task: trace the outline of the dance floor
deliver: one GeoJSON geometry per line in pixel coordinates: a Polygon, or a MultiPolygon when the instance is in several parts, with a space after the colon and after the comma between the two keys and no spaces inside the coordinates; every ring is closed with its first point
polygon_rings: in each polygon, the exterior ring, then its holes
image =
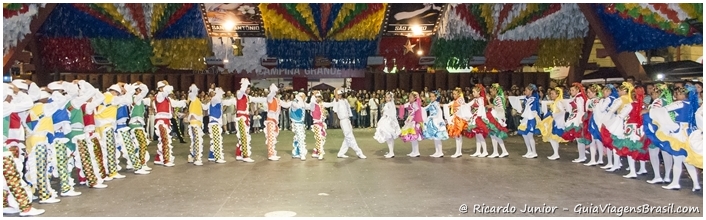
{"type": "MultiPolygon", "coordinates": [[[[624,216],[703,216],[703,192],[691,192],[692,184],[686,171],[682,176],[682,190],[672,191],[644,182],[652,177],[652,169],[648,162],[649,174],[640,176],[636,179],[625,179],[627,161],[623,158],[623,169],[610,174],[597,167],[590,167],[570,162],[578,156],[575,144],[561,145],[561,159],[554,162],[545,158],[551,154],[551,146],[537,138],[539,159],[524,159],[525,146],[520,136],[512,136],[506,140],[510,157],[497,159],[468,157],[475,151],[475,140],[464,139],[463,158],[449,158],[455,151],[454,140],[444,141],[444,158],[427,157],[434,152],[433,141],[424,140],[420,144],[421,158],[407,158],[411,145],[396,141],[395,158],[386,160],[387,145],[378,143],[373,139],[374,129],[355,129],[355,137],[368,159],[358,159],[351,149],[347,159],[335,158],[343,138],[341,130],[333,129],[329,131],[325,160],[309,158],[305,161],[291,158],[292,131],[282,131],[277,146],[281,161],[267,161],[263,133],[252,134],[253,163],[236,162],[234,156],[235,134],[225,135],[226,164],[204,163],[203,167],[187,164],[188,144],[173,143],[177,166],[169,168],[150,164],[154,169],[150,175],[136,175],[131,172],[121,171],[128,178],[109,181],[107,189],[91,189],[78,185],[75,190],[84,193],[78,197],[62,197],[59,204],[35,204],[37,208],[47,209],[43,216],[70,217],[117,217],[180,216],[184,217],[277,216],[341,217],[356,216],[564,216],[618,216],[610,212],[613,206],[627,207],[662,206],[690,206],[699,208],[700,213],[631,213],[625,212],[624,216]],[[489,206],[516,207],[515,212],[487,213],[474,212],[475,207],[489,206]],[[609,206],[605,212],[582,214],[575,212],[576,207],[586,207],[609,206]],[[542,213],[523,212],[526,206],[541,207],[542,213]],[[467,214],[459,210],[463,204],[468,206],[467,214]]],[[[314,144],[313,134],[307,131],[309,155],[314,144]]],[[[156,151],[156,140],[150,144],[150,155],[156,151]]],[[[207,156],[209,139],[206,134],[204,148],[207,156]]],[[[53,182],[55,189],[59,189],[58,182],[53,182]]],[[[488,148],[492,149],[488,138],[488,148]]]]}

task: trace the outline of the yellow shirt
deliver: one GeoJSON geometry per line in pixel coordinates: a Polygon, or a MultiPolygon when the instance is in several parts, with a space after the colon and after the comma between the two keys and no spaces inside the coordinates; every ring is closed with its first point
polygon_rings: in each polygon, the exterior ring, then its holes
{"type": "Polygon", "coordinates": [[[190,102],[189,107],[189,121],[191,125],[202,126],[203,122],[202,123],[203,117],[203,108],[202,103],[199,98],[196,98],[190,102]],[[191,117],[194,116],[193,118],[191,117]]]}
{"type": "Polygon", "coordinates": [[[31,132],[26,142],[29,151],[31,151],[30,149],[40,143],[48,141],[47,137],[47,133],[54,131],[53,123],[51,115],[44,115],[44,107],[45,107],[43,103],[36,103],[29,111],[30,123],[32,127],[31,132]]]}
{"type": "Polygon", "coordinates": [[[114,97],[111,93],[108,92],[104,94],[105,98],[102,104],[98,106],[97,110],[94,116],[98,126],[102,127],[110,125],[116,121],[118,106],[111,104],[114,97]]]}

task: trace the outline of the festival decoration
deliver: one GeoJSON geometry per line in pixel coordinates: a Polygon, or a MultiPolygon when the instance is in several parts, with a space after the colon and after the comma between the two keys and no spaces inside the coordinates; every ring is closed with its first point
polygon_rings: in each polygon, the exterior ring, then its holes
{"type": "Polygon", "coordinates": [[[91,71],[95,70],[95,66],[92,62],[91,56],[95,54],[91,46],[90,40],[86,38],[71,38],[55,37],[51,38],[43,37],[38,39],[42,62],[46,69],[53,71],[57,70],[66,71],[91,71]]]}
{"type": "Polygon", "coordinates": [[[435,34],[441,15],[446,7],[444,3],[396,3],[388,5],[387,16],[385,19],[383,27],[383,34],[388,35],[414,36],[418,37],[425,36],[429,36],[435,34]]]}
{"type": "Polygon", "coordinates": [[[89,60],[91,55],[102,55],[112,62],[113,66],[107,68],[119,72],[148,72],[156,69],[151,62],[151,58],[159,58],[170,61],[166,68],[179,69],[205,69],[203,57],[209,56],[210,52],[206,33],[199,8],[196,4],[90,4],[78,3],[74,4],[58,4],[38,32],[44,37],[42,41],[46,43],[41,56],[49,69],[55,68],[61,71],[91,71],[96,70],[89,60]],[[76,52],[67,52],[55,50],[66,50],[73,51],[75,47],[76,52]]]}
{"type": "Polygon", "coordinates": [[[210,49],[208,46],[208,40],[204,38],[181,38],[177,39],[162,39],[154,40],[151,42],[153,50],[152,50],[155,56],[164,58],[170,60],[168,68],[175,69],[198,70],[202,70],[206,69],[206,65],[204,61],[204,57],[210,56],[210,49]]]}
{"type": "Polygon", "coordinates": [[[658,3],[628,3],[625,4],[619,3],[604,5],[594,4],[593,6],[604,24],[609,33],[613,36],[618,52],[647,50],[675,46],[685,45],[702,44],[703,40],[701,32],[691,25],[692,22],[703,22],[702,3],[685,3],[681,4],[673,3],[666,4],[658,3]]]}
{"type": "Polygon", "coordinates": [[[497,3],[495,4],[454,4],[445,12],[439,31],[439,39],[435,42],[432,53],[437,57],[436,67],[469,68],[470,59],[474,56],[486,56],[486,68],[502,70],[510,70],[520,66],[520,61],[525,58],[537,54],[541,55],[539,65],[546,65],[550,63],[557,63],[568,65],[575,63],[582,50],[575,50],[574,44],[567,50],[562,47],[550,45],[550,42],[564,45],[581,40],[588,32],[588,23],[575,3],[560,4],[556,3],[548,4],[527,4],[497,3]]]}
{"type": "Polygon", "coordinates": [[[209,36],[214,37],[264,37],[264,31],[258,7],[259,3],[202,3],[200,6],[209,36]]]}
{"type": "Polygon", "coordinates": [[[213,52],[215,57],[224,59],[224,64],[224,68],[231,72],[241,73],[242,72],[255,72],[267,69],[261,65],[261,58],[266,57],[266,40],[263,38],[240,38],[241,45],[239,47],[242,55],[238,56],[234,55],[234,46],[233,42],[239,40],[226,37],[212,37],[213,52]],[[225,62],[226,59],[229,62],[225,62]]]}
{"type": "Polygon", "coordinates": [[[12,48],[16,46],[26,35],[30,33],[30,24],[34,17],[38,12],[39,7],[44,7],[44,4],[11,3],[3,3],[3,54],[5,54],[12,48]]]}
{"type": "Polygon", "coordinates": [[[428,52],[431,46],[431,37],[409,38],[405,36],[384,36],[380,41],[380,55],[384,57],[387,62],[378,68],[382,69],[386,68],[390,70],[394,69],[395,67],[399,70],[405,69],[406,70],[410,70],[419,67],[419,62],[420,56],[416,53],[421,50],[424,53],[428,52]]]}
{"type": "Polygon", "coordinates": [[[138,38],[128,39],[116,39],[94,38],[91,41],[91,46],[96,54],[99,54],[105,57],[113,63],[115,67],[114,70],[120,72],[146,72],[152,70],[152,65],[150,59],[152,55],[152,49],[149,42],[138,38]]]}
{"type": "Polygon", "coordinates": [[[377,47],[376,39],[384,18],[387,4],[339,3],[312,3],[308,4],[300,3],[266,4],[259,4],[267,39],[267,55],[281,59],[277,67],[286,69],[301,68],[315,68],[315,57],[324,57],[331,61],[332,68],[365,68],[368,56],[375,54],[377,47]]]}

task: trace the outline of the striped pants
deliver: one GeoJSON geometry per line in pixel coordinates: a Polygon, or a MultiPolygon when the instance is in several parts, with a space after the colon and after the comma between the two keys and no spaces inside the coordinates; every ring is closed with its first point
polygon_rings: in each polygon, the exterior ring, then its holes
{"type": "Polygon", "coordinates": [[[16,163],[14,157],[10,155],[3,157],[3,181],[5,184],[3,187],[3,208],[8,207],[16,207],[23,212],[28,211],[32,208],[30,199],[31,193],[28,193],[23,186],[23,181],[19,172],[18,172],[16,163]]]}
{"type": "Polygon", "coordinates": [[[316,145],[314,149],[312,154],[320,155],[324,155],[325,154],[324,147],[326,140],[326,131],[325,124],[316,124],[312,125],[312,130],[316,141],[316,145]]]}
{"type": "MultiPolygon", "coordinates": [[[[223,145],[222,129],[222,125],[219,123],[213,123],[209,124],[209,134],[211,139],[210,146],[210,150],[214,155],[216,161],[223,160],[224,160],[223,145]]],[[[200,160],[200,157],[197,158],[200,160]]]]}
{"type": "Polygon", "coordinates": [[[307,153],[305,135],[305,124],[301,123],[293,123],[292,126],[294,134],[293,145],[292,155],[295,157],[306,157],[307,153]]]}
{"type": "Polygon", "coordinates": [[[266,143],[268,152],[268,158],[270,157],[277,156],[277,152],[275,148],[276,148],[277,138],[279,134],[279,128],[277,124],[274,120],[269,119],[264,122],[265,128],[266,143]]]}

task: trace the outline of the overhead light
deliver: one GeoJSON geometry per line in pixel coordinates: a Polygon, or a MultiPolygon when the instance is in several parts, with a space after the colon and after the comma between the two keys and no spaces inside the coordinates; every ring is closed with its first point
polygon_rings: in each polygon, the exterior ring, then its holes
{"type": "Polygon", "coordinates": [[[417,53],[417,54],[421,56],[422,54],[423,56],[423,51],[422,50],[418,50],[417,53]]]}
{"type": "Polygon", "coordinates": [[[230,61],[228,59],[224,59],[223,61],[224,63],[228,63],[230,61]]]}
{"type": "Polygon", "coordinates": [[[231,21],[227,21],[223,24],[223,28],[227,31],[232,31],[235,26],[235,23],[231,21]]]}
{"type": "Polygon", "coordinates": [[[657,79],[659,80],[663,80],[664,78],[664,74],[663,74],[659,73],[661,74],[657,74],[657,79]]]}
{"type": "Polygon", "coordinates": [[[422,27],[418,25],[415,25],[411,26],[412,33],[415,35],[422,35],[423,33],[422,27]]]}

